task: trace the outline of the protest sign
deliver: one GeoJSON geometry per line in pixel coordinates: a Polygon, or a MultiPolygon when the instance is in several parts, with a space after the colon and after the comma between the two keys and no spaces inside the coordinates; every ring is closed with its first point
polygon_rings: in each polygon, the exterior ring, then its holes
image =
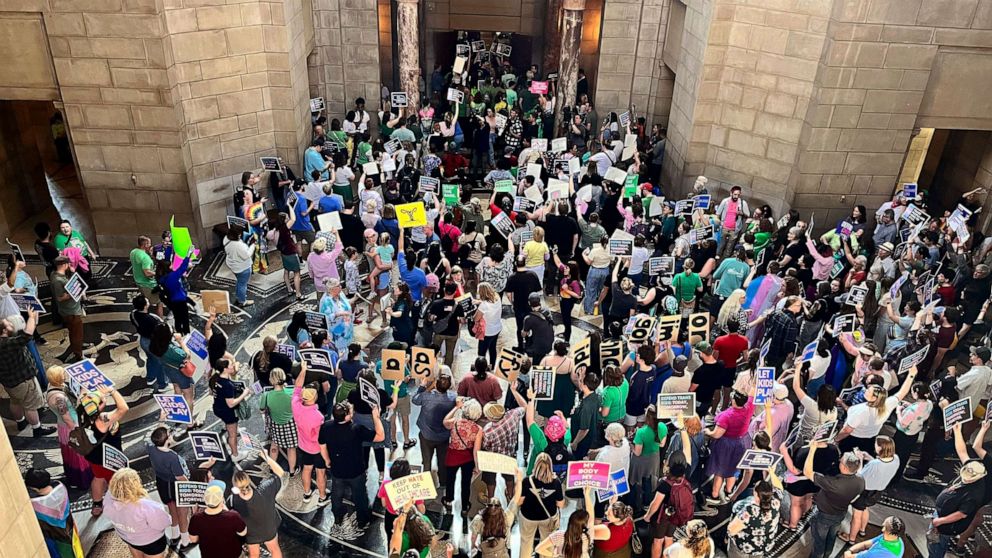
{"type": "Polygon", "coordinates": [[[649,258],[649,275],[653,276],[660,275],[666,275],[670,276],[674,274],[674,270],[675,264],[674,257],[670,256],[649,258]]]}
{"type": "Polygon", "coordinates": [[[362,400],[372,407],[376,407],[381,405],[379,389],[375,385],[359,377],[359,394],[362,400]]]}
{"type": "Polygon", "coordinates": [[[943,410],[943,419],[945,432],[950,432],[953,426],[956,424],[969,422],[972,418],[972,412],[971,397],[967,397],[953,402],[947,405],[943,410]]]}
{"type": "Polygon", "coordinates": [[[249,222],[245,219],[237,216],[228,215],[226,219],[229,229],[239,228],[243,232],[249,230],[250,226],[249,222]]]}
{"type": "Polygon", "coordinates": [[[471,49],[473,53],[482,51],[486,50],[485,41],[483,40],[471,41],[471,49]]]}
{"type": "Polygon", "coordinates": [[[201,290],[201,301],[203,309],[206,313],[212,311],[218,314],[231,314],[230,294],[227,290],[201,290]]]}
{"type": "Polygon", "coordinates": [[[261,382],[257,381],[252,383],[250,387],[251,390],[254,395],[259,395],[263,393],[264,389],[261,382]]]}
{"type": "Polygon", "coordinates": [[[680,414],[684,417],[694,416],[696,412],[696,399],[694,391],[684,393],[660,393],[657,398],[656,407],[657,417],[660,419],[674,419],[680,414]]]}
{"type": "Polygon", "coordinates": [[[442,198],[445,204],[450,207],[453,207],[458,205],[460,201],[460,196],[459,185],[455,184],[444,184],[442,187],[442,198]]]}
{"type": "Polygon", "coordinates": [[[515,226],[509,216],[506,212],[501,212],[492,218],[490,225],[503,236],[508,238],[511,233],[515,230],[515,226]]]}
{"type": "Polygon", "coordinates": [[[656,321],[655,317],[646,315],[639,315],[634,317],[633,327],[629,336],[629,342],[634,343],[643,343],[649,341],[653,329],[656,321]]]}
{"type": "Polygon", "coordinates": [[[629,111],[625,111],[619,115],[619,123],[621,128],[626,128],[630,124],[631,120],[631,116],[629,111]]]}
{"type": "Polygon", "coordinates": [[[392,156],[394,154],[402,147],[400,142],[395,139],[391,139],[383,145],[384,149],[388,155],[392,156]]]}
{"type": "Polygon", "coordinates": [[[556,376],[553,368],[549,367],[533,366],[530,372],[530,387],[534,392],[534,400],[549,400],[553,399],[556,376]]]}
{"type": "Polygon", "coordinates": [[[690,314],[688,321],[689,336],[699,335],[704,340],[709,340],[710,332],[710,314],[707,312],[699,312],[690,314]]]}
{"type": "Polygon", "coordinates": [[[326,349],[318,348],[313,348],[309,349],[300,349],[299,353],[301,360],[306,362],[308,372],[322,373],[329,375],[333,375],[334,371],[334,367],[329,353],[326,349]]]}
{"type": "Polygon", "coordinates": [[[318,215],[318,224],[321,231],[335,231],[343,229],[339,211],[330,212],[318,215]]]}
{"type": "Polygon", "coordinates": [[[835,435],[835,433],[838,422],[836,421],[830,421],[819,425],[814,431],[811,438],[812,442],[828,441],[832,440],[835,435]]]}
{"type": "Polygon", "coordinates": [[[502,43],[498,43],[494,46],[496,46],[495,53],[499,56],[505,57],[509,57],[512,51],[512,47],[510,44],[502,43]]]}
{"type": "Polygon", "coordinates": [[[833,265],[831,269],[830,274],[831,279],[836,279],[845,269],[844,265],[842,261],[838,260],[833,265]]]}
{"type": "Polygon", "coordinates": [[[903,183],[903,195],[906,199],[911,200],[917,198],[918,188],[918,184],[914,182],[915,183],[903,183]]]}
{"type": "Polygon", "coordinates": [[[518,469],[517,460],[512,457],[498,453],[487,451],[479,451],[477,464],[480,471],[487,472],[511,475],[515,475],[518,469]]]}
{"type": "Polygon", "coordinates": [[[638,175],[627,175],[625,179],[623,188],[622,195],[624,199],[629,199],[633,198],[636,194],[638,187],[638,175]]]}
{"type": "Polygon", "coordinates": [[[184,339],[187,348],[193,354],[191,359],[197,370],[206,370],[208,367],[209,352],[207,346],[207,341],[205,335],[198,330],[194,329],[184,339]]]}
{"type": "Polygon", "coordinates": [[[590,366],[592,362],[592,358],[591,337],[588,336],[583,339],[571,347],[571,355],[577,369],[590,366]]]}
{"type": "Polygon", "coordinates": [[[184,396],[180,394],[155,394],[154,398],[161,408],[166,414],[166,421],[188,424],[192,424],[192,412],[184,396]]]}
{"type": "Polygon", "coordinates": [[[387,173],[391,173],[396,171],[397,169],[396,163],[394,159],[389,157],[387,157],[382,160],[381,164],[381,168],[382,172],[387,173]]]}
{"type": "Polygon", "coordinates": [[[909,276],[908,272],[904,272],[893,284],[889,292],[890,298],[894,299],[898,296],[903,284],[907,281],[909,276]]]}
{"type": "Polygon", "coordinates": [[[467,293],[459,297],[454,300],[461,310],[464,316],[475,316],[476,308],[474,300],[470,293],[467,293]]]}
{"type": "Polygon", "coordinates": [[[762,345],[759,350],[759,363],[764,364],[765,359],[770,350],[771,338],[767,339],[762,345]]]}
{"type": "Polygon", "coordinates": [[[780,454],[768,451],[751,450],[747,450],[736,468],[744,470],[747,469],[764,471],[773,469],[783,457],[780,454]]]}
{"type": "Polygon", "coordinates": [[[674,315],[672,316],[661,316],[657,325],[657,340],[660,342],[666,341],[677,342],[681,325],[681,315],[674,315]]]}
{"type": "Polygon", "coordinates": [[[913,367],[921,363],[926,357],[930,348],[930,345],[926,345],[915,352],[901,359],[898,368],[897,375],[901,375],[913,367]]]}
{"type": "Polygon", "coordinates": [[[622,496],[628,493],[630,489],[625,469],[619,469],[610,473],[610,487],[606,490],[601,490],[597,491],[598,502],[603,502],[607,501],[615,496],[622,496]]]}
{"type": "Polygon", "coordinates": [[[814,340],[807,345],[803,350],[801,360],[802,358],[802,362],[807,362],[811,360],[815,356],[818,343],[818,341],[814,340]]]}
{"type": "Polygon", "coordinates": [[[504,192],[509,193],[513,193],[515,189],[513,181],[509,179],[504,179],[502,180],[498,180],[494,182],[494,192],[497,193],[504,192]]]}
{"type": "Polygon", "coordinates": [[[563,152],[567,150],[567,138],[554,138],[551,142],[551,146],[550,151],[554,153],[558,153],[563,152]]]}
{"type": "Polygon", "coordinates": [[[529,92],[538,95],[544,95],[548,93],[549,87],[549,83],[546,81],[531,81],[529,88],[529,92]]]}
{"type": "Polygon", "coordinates": [[[274,352],[281,354],[295,361],[298,360],[297,350],[295,346],[290,344],[280,344],[282,343],[276,345],[274,352]]]}
{"type": "Polygon", "coordinates": [[[425,207],[423,202],[415,202],[411,203],[396,205],[395,207],[400,228],[407,228],[422,227],[427,225],[427,219],[425,207]]]}
{"type": "Polygon", "coordinates": [[[103,450],[102,463],[105,468],[113,471],[117,471],[129,467],[129,460],[125,454],[115,447],[108,443],[104,443],[103,446],[103,450]]]}
{"type": "Polygon", "coordinates": [[[317,330],[327,330],[327,323],[326,316],[319,312],[306,311],[306,327],[312,331],[317,330]]]}
{"type": "Polygon", "coordinates": [[[440,183],[440,179],[428,176],[421,176],[418,183],[419,191],[422,193],[428,192],[433,193],[437,193],[440,183]]]}
{"type": "Polygon", "coordinates": [[[11,254],[15,257],[15,261],[26,261],[24,257],[23,253],[19,245],[15,243],[11,242],[9,238],[7,238],[6,241],[11,250],[11,254]]]}
{"type": "Polygon", "coordinates": [[[538,204],[543,203],[543,195],[540,188],[536,185],[532,185],[525,189],[524,196],[528,199],[538,204]]]}
{"type": "Polygon", "coordinates": [[[436,369],[437,360],[436,353],[432,348],[415,346],[411,347],[411,363],[410,361],[411,376],[419,380],[433,375],[436,369]]]}
{"type": "Polygon", "coordinates": [[[278,172],[281,171],[281,167],[280,162],[278,157],[260,157],[260,162],[263,170],[270,171],[274,171],[278,172]]]}
{"type": "Polygon", "coordinates": [[[513,211],[527,213],[533,213],[537,208],[537,203],[533,200],[530,199],[525,196],[518,196],[514,198],[513,211]]]}
{"type": "Polygon", "coordinates": [[[623,359],[623,348],[621,340],[603,340],[600,344],[600,359],[602,368],[609,366],[620,366],[623,359]]]}
{"type": "Polygon", "coordinates": [[[88,286],[83,279],[78,273],[74,273],[65,285],[65,290],[75,302],[79,302],[84,296],[88,286]]]}
{"type": "Polygon", "coordinates": [[[756,389],[754,399],[755,406],[762,405],[767,401],[773,399],[773,393],[775,382],[775,367],[758,367],[756,375],[756,389]]]}
{"type": "Polygon", "coordinates": [[[318,97],[309,99],[310,109],[312,113],[316,113],[321,111],[325,109],[325,102],[323,97],[318,97]]]}
{"type": "Polygon", "coordinates": [[[448,88],[447,93],[446,100],[458,103],[462,103],[464,99],[464,94],[461,90],[454,88],[448,88]]]}
{"type": "Polygon", "coordinates": [[[45,308],[38,298],[38,297],[29,293],[11,293],[10,296],[11,300],[16,304],[19,310],[24,311],[33,310],[41,314],[45,314],[46,312],[45,308]]]}
{"type": "Polygon", "coordinates": [[[572,175],[579,174],[581,169],[581,160],[577,157],[573,157],[568,159],[568,173],[572,175]]]}
{"type": "Polygon", "coordinates": [[[177,507],[187,507],[200,506],[204,505],[204,495],[209,483],[186,481],[175,481],[174,488],[177,507]]]}
{"type": "Polygon", "coordinates": [[[408,106],[408,100],[406,92],[391,92],[390,97],[391,105],[394,107],[403,108],[408,106]]]}
{"type": "Polygon", "coordinates": [[[609,239],[609,251],[611,256],[618,257],[624,257],[631,256],[633,251],[633,241],[622,239],[609,239]]]}
{"type": "Polygon", "coordinates": [[[711,202],[711,196],[707,194],[701,194],[703,195],[698,195],[693,198],[693,209],[694,211],[698,209],[705,210],[709,209],[711,202]]]}
{"type": "Polygon", "coordinates": [[[507,116],[501,113],[496,113],[496,122],[497,128],[500,132],[504,129],[506,125],[508,120],[507,116]]]}
{"type": "Polygon", "coordinates": [[[605,174],[604,179],[614,182],[616,184],[621,185],[625,182],[627,174],[622,170],[615,167],[610,167],[605,174]]]}
{"type": "Polygon", "coordinates": [[[494,371],[498,377],[504,380],[508,380],[509,374],[513,372],[519,372],[524,360],[527,356],[525,354],[517,352],[509,348],[505,347],[500,351],[494,371]]]}
{"type": "Polygon", "coordinates": [[[692,199],[688,200],[681,200],[676,202],[674,210],[675,215],[679,216],[683,216],[691,214],[692,210],[692,199]]]}
{"type": "Polygon", "coordinates": [[[650,199],[650,203],[648,212],[650,217],[654,217],[662,215],[665,204],[665,198],[662,196],[655,196],[650,199]]]}
{"type": "MultiPolygon", "coordinates": [[[[941,388],[941,380],[935,380],[929,384],[929,388],[934,400],[939,402],[940,398],[941,388]]],[[[992,418],[992,413],[987,413],[985,419],[987,422],[991,416],[992,418]]]]}
{"type": "Polygon", "coordinates": [[[868,293],[868,287],[862,284],[858,285],[852,286],[848,294],[847,303],[855,307],[861,307],[868,293]]]}
{"type": "Polygon", "coordinates": [[[572,461],[568,463],[566,482],[567,489],[592,487],[593,489],[605,490],[609,489],[610,473],[610,463],[591,461],[572,461]]]}
{"type": "Polygon", "coordinates": [[[74,393],[78,396],[84,390],[90,392],[96,392],[101,384],[110,387],[114,387],[113,382],[97,368],[91,359],[86,359],[64,367],[65,373],[72,380],[71,384],[75,389],[74,393]]]}
{"type": "Polygon", "coordinates": [[[189,435],[194,455],[197,460],[208,460],[212,458],[226,461],[227,457],[222,444],[220,436],[218,433],[206,431],[190,431],[189,435]]]}
{"type": "Polygon", "coordinates": [[[847,314],[835,317],[832,324],[833,334],[835,337],[842,333],[853,333],[856,328],[856,314],[847,314]]]}
{"type": "Polygon", "coordinates": [[[566,199],[568,196],[568,183],[557,179],[551,178],[553,179],[549,179],[547,190],[548,198],[550,200],[566,199]]]}
{"type": "Polygon", "coordinates": [[[429,471],[392,480],[384,486],[390,503],[400,509],[411,501],[422,501],[433,500],[438,496],[432,475],[429,471]]]}
{"type": "Polygon", "coordinates": [[[539,163],[529,163],[526,167],[526,171],[525,176],[540,177],[542,172],[543,166],[539,163]]]}
{"type": "Polygon", "coordinates": [[[393,349],[383,349],[381,356],[381,375],[384,380],[399,381],[403,380],[407,356],[405,351],[393,349]]]}

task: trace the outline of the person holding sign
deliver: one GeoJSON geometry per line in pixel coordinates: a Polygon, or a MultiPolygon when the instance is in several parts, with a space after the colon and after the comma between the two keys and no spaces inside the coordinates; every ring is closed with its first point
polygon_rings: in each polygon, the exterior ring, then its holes
{"type": "Polygon", "coordinates": [[[49,386],[45,393],[45,403],[52,412],[56,415],[58,436],[61,456],[64,473],[63,480],[66,485],[76,488],[88,489],[93,479],[93,474],[89,462],[69,444],[69,435],[79,422],[78,414],[66,390],[66,374],[64,368],[60,366],[51,366],[46,372],[49,386]]]}
{"type": "Polygon", "coordinates": [[[668,429],[664,422],[658,420],[656,407],[652,404],[646,408],[645,417],[645,424],[636,430],[633,439],[632,452],[628,477],[630,481],[634,507],[636,515],[640,516],[644,508],[650,504],[650,498],[656,488],[660,466],[660,449],[667,439],[668,429]]]}
{"type": "MultiPolygon", "coordinates": [[[[237,364],[233,359],[223,358],[217,360],[213,365],[213,371],[208,382],[209,389],[213,396],[213,413],[224,423],[232,459],[239,461],[249,456],[247,448],[239,451],[238,447],[239,435],[238,430],[239,416],[244,411],[237,409],[252,393],[250,389],[244,389],[239,393],[238,388],[234,383],[237,373],[237,364]]],[[[305,376],[305,368],[301,371],[300,376],[305,376]]]]}
{"type": "Polygon", "coordinates": [[[264,545],[272,558],[282,558],[282,553],[278,543],[278,528],[281,523],[281,516],[276,506],[276,497],[282,486],[282,477],[286,474],[278,463],[263,451],[259,451],[259,456],[269,467],[271,474],[263,479],[254,488],[248,474],[240,470],[235,473],[232,480],[232,509],[240,514],[246,525],[247,532],[245,540],[250,558],[259,558],[261,546],[264,545]]]}
{"type": "Polygon", "coordinates": [[[166,506],[149,498],[138,472],[130,468],[124,468],[114,474],[109,485],[109,492],[103,505],[108,519],[113,523],[116,533],[128,546],[133,556],[143,558],[163,558],[168,550],[168,539],[165,533],[171,522],[170,515],[166,506]]]}
{"type": "Polygon", "coordinates": [[[811,442],[802,471],[804,476],[821,489],[813,498],[819,512],[813,516],[811,523],[811,531],[813,542],[811,558],[829,558],[832,554],[833,541],[836,537],[841,524],[846,516],[848,506],[864,491],[865,481],[857,474],[862,463],[854,453],[848,452],[841,456],[838,475],[825,475],[814,471],[814,463],[816,451],[827,446],[827,442],[811,442]]]}
{"type": "Polygon", "coordinates": [[[49,278],[51,284],[52,298],[58,309],[58,313],[61,317],[69,333],[69,349],[57,358],[66,363],[76,362],[83,359],[83,323],[82,318],[84,314],[82,303],[85,293],[77,300],[66,289],[70,281],[69,272],[69,258],[60,255],[54,259],[54,270],[49,278]],[[72,361],[68,360],[71,353],[72,361]]]}
{"type": "Polygon", "coordinates": [[[173,541],[179,538],[181,547],[186,547],[190,544],[188,530],[188,523],[189,519],[188,510],[180,510],[177,504],[177,499],[175,487],[177,481],[188,481],[190,475],[188,467],[184,459],[172,450],[170,446],[174,444],[168,429],[164,424],[168,414],[163,410],[159,418],[159,425],[152,430],[146,441],[145,446],[155,477],[157,491],[161,500],[168,508],[172,521],[166,532],[167,537],[173,541]]]}
{"type": "Polygon", "coordinates": [[[3,364],[0,368],[0,381],[10,398],[10,410],[13,417],[22,417],[15,419],[18,432],[31,425],[33,437],[47,436],[55,432],[55,427],[44,427],[40,421],[38,410],[44,407],[44,401],[37,381],[37,368],[29,349],[39,316],[35,310],[29,310],[27,324],[23,331],[17,332],[10,318],[3,318],[0,323],[0,360],[3,364]]]}
{"type": "Polygon", "coordinates": [[[584,558],[592,555],[593,546],[596,541],[604,541],[610,539],[611,532],[608,526],[595,523],[595,516],[587,510],[594,510],[593,499],[593,488],[588,487],[583,490],[584,508],[573,512],[569,517],[568,523],[564,531],[558,531],[542,541],[535,550],[538,556],[542,556],[558,558],[584,558]]]}
{"type": "Polygon", "coordinates": [[[477,551],[483,558],[510,558],[510,535],[513,524],[518,514],[522,490],[522,480],[523,472],[520,468],[516,470],[515,482],[511,483],[514,488],[512,497],[508,499],[509,504],[505,511],[498,499],[490,498],[489,504],[483,508],[473,520],[470,526],[470,549],[474,555],[477,551]]]}
{"type": "Polygon", "coordinates": [[[83,455],[91,464],[94,476],[91,488],[93,503],[91,515],[98,517],[103,513],[103,497],[109,482],[114,476],[114,471],[105,467],[103,461],[104,445],[108,445],[122,452],[122,437],[120,431],[120,422],[128,412],[129,406],[121,394],[114,388],[101,384],[96,392],[83,391],[80,395],[77,410],[80,421],[76,429],[70,432],[69,444],[83,455]],[[114,412],[105,412],[106,400],[109,395],[114,401],[114,412]]]}
{"type": "Polygon", "coordinates": [[[183,395],[188,403],[194,401],[193,377],[195,373],[195,366],[192,362],[192,353],[188,347],[185,338],[178,333],[173,334],[168,324],[164,322],[159,322],[152,331],[152,337],[149,343],[149,350],[152,355],[159,359],[164,373],[172,385],[175,393],[183,395]]]}
{"type": "Polygon", "coordinates": [[[866,402],[857,404],[849,408],[847,418],[843,428],[838,433],[835,438],[842,452],[858,448],[865,452],[870,453],[874,452],[875,438],[879,433],[883,425],[902,400],[908,395],[917,374],[916,366],[909,369],[906,379],[898,392],[894,395],[887,397],[883,387],[876,385],[871,385],[866,388],[864,396],[866,402]]]}

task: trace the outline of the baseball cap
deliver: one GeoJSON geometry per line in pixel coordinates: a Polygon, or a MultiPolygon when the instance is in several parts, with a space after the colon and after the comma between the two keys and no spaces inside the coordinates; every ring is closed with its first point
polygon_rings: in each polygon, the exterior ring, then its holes
{"type": "Polygon", "coordinates": [[[674,360],[672,364],[672,368],[677,372],[682,372],[686,369],[688,362],[688,358],[683,355],[678,355],[674,360]]]}
{"type": "Polygon", "coordinates": [[[988,362],[992,356],[992,349],[982,346],[972,346],[970,349],[970,353],[977,356],[984,362],[988,362]]]}
{"type": "Polygon", "coordinates": [[[787,399],[789,394],[788,389],[785,385],[779,383],[775,383],[773,389],[774,399],[781,401],[787,399]]]}
{"type": "Polygon", "coordinates": [[[216,485],[209,485],[205,491],[204,496],[204,502],[207,507],[212,508],[220,507],[224,501],[224,494],[222,489],[216,485]]]}
{"type": "Polygon", "coordinates": [[[709,342],[705,341],[700,341],[694,345],[695,350],[699,351],[704,354],[709,355],[713,354],[713,349],[709,342]]]}

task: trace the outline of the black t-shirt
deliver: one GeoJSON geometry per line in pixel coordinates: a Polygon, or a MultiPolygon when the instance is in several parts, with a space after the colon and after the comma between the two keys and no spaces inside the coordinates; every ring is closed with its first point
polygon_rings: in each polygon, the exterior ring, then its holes
{"type": "Polygon", "coordinates": [[[256,380],[264,387],[270,386],[269,374],[274,368],[279,368],[285,372],[287,378],[293,377],[293,363],[291,359],[285,355],[274,351],[269,354],[269,359],[268,366],[263,369],[260,364],[261,350],[252,357],[251,365],[255,373],[256,380]]]}
{"type": "Polygon", "coordinates": [[[534,292],[541,292],[541,284],[536,274],[530,271],[517,271],[510,276],[507,281],[505,292],[512,294],[513,300],[513,307],[515,312],[526,313],[530,310],[528,299],[529,295],[534,292]]]}
{"type": "Polygon", "coordinates": [[[346,247],[353,247],[361,253],[364,249],[363,237],[365,226],[360,217],[341,211],[343,212],[339,212],[342,228],[339,232],[342,244],[346,247]]]}
{"type": "Polygon", "coordinates": [[[722,387],[725,373],[721,360],[717,359],[712,363],[704,363],[694,372],[692,381],[697,385],[696,394],[697,402],[707,402],[711,400],[715,392],[722,387]]]}
{"type": "MultiPolygon", "coordinates": [[[[350,391],[347,397],[348,402],[352,405],[355,414],[371,415],[371,406],[361,398],[360,389],[355,389],[350,391]]],[[[391,394],[380,388],[377,388],[380,402],[380,407],[383,408],[389,405],[391,401],[391,394]]]]}
{"type": "Polygon", "coordinates": [[[573,245],[574,236],[581,233],[577,223],[573,218],[567,216],[553,215],[547,215],[545,219],[546,241],[550,246],[557,247],[559,253],[563,261],[567,260],[566,255],[571,254],[573,245]]]}
{"type": "Polygon", "coordinates": [[[966,517],[955,522],[942,525],[937,528],[940,533],[946,535],[957,535],[964,531],[968,526],[976,513],[983,503],[982,498],[985,493],[985,479],[967,485],[958,481],[942,491],[937,497],[935,504],[936,512],[939,517],[945,517],[957,511],[964,513],[966,517]]]}
{"type": "Polygon", "coordinates": [[[790,256],[790,259],[787,268],[797,268],[802,257],[808,254],[808,249],[803,243],[794,243],[786,246],[784,255],[790,256]]]}
{"type": "Polygon", "coordinates": [[[554,332],[553,323],[540,313],[531,312],[523,319],[523,330],[529,333],[526,339],[526,353],[536,362],[538,362],[551,351],[554,341],[554,332]]]}
{"type": "Polygon", "coordinates": [[[199,537],[199,547],[201,555],[219,558],[239,558],[242,553],[242,538],[238,533],[246,529],[246,524],[238,512],[226,510],[214,515],[209,515],[202,511],[192,516],[189,525],[189,534],[199,537]]]}
{"type": "Polygon", "coordinates": [[[555,477],[550,483],[544,483],[532,476],[524,480],[521,494],[524,499],[520,509],[521,515],[531,521],[542,521],[549,518],[548,513],[555,515],[558,511],[558,502],[564,500],[563,490],[560,480],[555,477]]]}
{"type": "Polygon", "coordinates": [[[432,303],[429,309],[429,313],[432,323],[436,323],[444,318],[448,318],[448,324],[446,329],[436,334],[438,335],[457,336],[460,325],[458,319],[464,314],[461,308],[454,299],[443,298],[432,303]]]}
{"type": "Polygon", "coordinates": [[[327,446],[331,464],[331,476],[340,479],[352,479],[362,474],[367,467],[367,464],[363,464],[361,459],[356,459],[356,456],[361,455],[362,444],[373,440],[374,432],[363,426],[350,422],[340,424],[329,420],[321,426],[318,439],[319,443],[327,446]]]}
{"type": "Polygon", "coordinates": [[[144,338],[151,338],[155,327],[163,321],[158,316],[147,312],[140,312],[134,309],[130,314],[130,321],[135,327],[139,335],[144,338]]]}
{"type": "Polygon", "coordinates": [[[630,317],[631,310],[635,308],[637,304],[637,297],[632,293],[624,293],[620,288],[618,283],[614,282],[612,286],[612,301],[609,312],[610,315],[621,318],[625,320],[630,317]]]}

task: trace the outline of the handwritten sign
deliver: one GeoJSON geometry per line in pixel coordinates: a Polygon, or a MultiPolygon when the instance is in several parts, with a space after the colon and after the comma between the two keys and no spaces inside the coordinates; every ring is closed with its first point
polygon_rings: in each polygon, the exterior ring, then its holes
{"type": "Polygon", "coordinates": [[[967,397],[953,402],[947,405],[943,410],[944,431],[950,431],[952,427],[956,424],[969,422],[972,418],[972,412],[971,397],[967,397]]]}
{"type": "Polygon", "coordinates": [[[498,357],[495,370],[496,375],[502,379],[507,380],[510,373],[519,371],[525,358],[527,358],[525,354],[517,352],[509,348],[505,347],[501,349],[498,357]]]}
{"type": "Polygon", "coordinates": [[[765,402],[773,398],[773,394],[775,382],[775,367],[758,367],[756,375],[756,390],[754,400],[754,405],[764,405],[765,402]]]}
{"type": "Polygon", "coordinates": [[[384,380],[397,381],[402,381],[404,377],[404,370],[406,366],[407,355],[405,351],[393,349],[383,349],[381,360],[381,375],[384,380]]]}
{"type": "Polygon", "coordinates": [[[544,95],[548,93],[549,87],[549,83],[546,81],[531,81],[529,88],[529,92],[538,95],[544,95]]]}
{"type": "Polygon", "coordinates": [[[90,392],[96,392],[99,386],[104,385],[110,387],[114,386],[113,382],[105,375],[98,368],[91,359],[86,359],[79,362],[64,367],[65,372],[72,381],[70,385],[74,388],[74,394],[78,396],[82,390],[90,392]]]}
{"type": "Polygon", "coordinates": [[[494,452],[484,451],[479,451],[477,464],[480,471],[487,472],[512,475],[516,474],[518,467],[517,462],[515,458],[494,452]]]}
{"type": "Polygon", "coordinates": [[[418,380],[432,376],[435,372],[437,365],[437,358],[436,353],[432,348],[415,346],[411,347],[411,360],[410,364],[411,370],[411,376],[418,380]]]}
{"type": "Polygon", "coordinates": [[[657,415],[659,419],[671,419],[675,418],[680,414],[684,417],[688,417],[694,415],[696,411],[696,400],[695,393],[691,392],[684,393],[660,393],[657,398],[656,407],[657,415]]]}
{"type": "Polygon", "coordinates": [[[664,316],[660,317],[657,326],[657,340],[660,342],[668,341],[677,342],[681,325],[681,315],[674,315],[672,316],[664,316]]]}
{"type": "Polygon", "coordinates": [[[625,470],[622,468],[612,472],[610,476],[610,489],[597,491],[597,497],[599,502],[603,502],[607,501],[615,496],[622,496],[628,493],[630,489],[625,470]]]}
{"type": "Polygon", "coordinates": [[[192,412],[184,396],[180,394],[155,394],[154,397],[159,406],[166,414],[166,421],[188,424],[192,424],[192,412]]]}
{"type": "Polygon", "coordinates": [[[341,230],[343,227],[339,211],[329,212],[318,215],[318,222],[319,228],[323,231],[332,231],[341,230]]]}
{"type": "Polygon", "coordinates": [[[191,431],[189,434],[194,455],[197,460],[207,460],[212,458],[222,460],[227,459],[219,434],[214,432],[204,431],[191,431]]]}
{"type": "Polygon", "coordinates": [[[747,450],[741,459],[737,467],[738,469],[765,470],[770,470],[774,468],[782,458],[781,455],[773,452],[754,450],[747,450]]]}
{"type": "Polygon", "coordinates": [[[230,293],[225,290],[202,290],[200,294],[203,310],[208,312],[212,310],[218,314],[231,314],[230,293]]]}
{"type": "Polygon", "coordinates": [[[209,483],[186,481],[175,481],[174,488],[175,486],[176,505],[179,507],[191,507],[204,505],[204,495],[209,483]]]}
{"type": "Polygon", "coordinates": [[[390,502],[394,507],[400,508],[410,501],[423,501],[436,499],[437,493],[431,472],[423,472],[392,480],[384,486],[390,502]]]}
{"type": "Polygon", "coordinates": [[[103,444],[103,467],[104,467],[113,471],[117,471],[129,467],[129,460],[125,454],[121,451],[109,444],[103,444]]]}
{"type": "Polygon", "coordinates": [[[621,340],[605,340],[600,343],[600,359],[601,367],[604,369],[609,366],[620,366],[623,358],[623,349],[621,340]]]}
{"type": "Polygon", "coordinates": [[[568,463],[566,482],[566,489],[581,488],[585,488],[589,487],[600,490],[608,490],[610,486],[610,463],[591,461],[573,461],[568,463]]]}
{"type": "Polygon", "coordinates": [[[592,351],[591,344],[592,338],[587,337],[571,346],[571,355],[577,369],[584,368],[588,368],[592,362],[592,351]]]}
{"type": "Polygon", "coordinates": [[[553,399],[556,376],[553,368],[534,366],[530,372],[530,388],[534,391],[534,400],[549,400],[553,399]]]}
{"type": "Polygon", "coordinates": [[[303,349],[299,351],[301,359],[306,362],[308,371],[312,371],[329,375],[333,374],[334,368],[328,351],[324,349],[315,348],[313,349],[303,349]]]}
{"type": "Polygon", "coordinates": [[[65,285],[65,290],[75,302],[79,302],[84,296],[88,288],[88,286],[78,273],[74,273],[65,285]]]}

